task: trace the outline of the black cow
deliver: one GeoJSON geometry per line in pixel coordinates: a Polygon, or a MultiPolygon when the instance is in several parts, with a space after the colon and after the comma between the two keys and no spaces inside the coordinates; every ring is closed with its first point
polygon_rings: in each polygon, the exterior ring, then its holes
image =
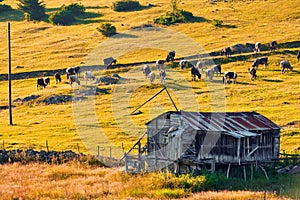
{"type": "Polygon", "coordinates": [[[254,66],[257,70],[259,64],[264,64],[265,65],[265,69],[269,68],[268,67],[268,57],[259,57],[261,58],[256,58],[253,63],[252,66],[253,68],[254,66]]]}
{"type": "Polygon", "coordinates": [[[201,75],[199,71],[196,67],[193,66],[191,69],[192,80],[196,81],[196,75],[200,81],[201,78],[201,75]]]}
{"type": "Polygon", "coordinates": [[[275,51],[276,50],[277,42],[275,40],[272,40],[271,44],[270,42],[270,49],[271,51],[275,51]]]}
{"type": "Polygon", "coordinates": [[[50,84],[50,78],[48,77],[44,77],[46,78],[41,78],[37,79],[37,89],[40,88],[44,87],[42,88],[44,88],[48,85],[50,84]]]}
{"type": "Polygon", "coordinates": [[[55,73],[54,77],[55,76],[56,83],[57,85],[60,81],[61,83],[61,75],[59,73],[55,73]]]}
{"type": "Polygon", "coordinates": [[[166,62],[170,62],[169,61],[173,62],[175,57],[175,51],[173,50],[169,52],[166,59],[166,62]]]}
{"type": "Polygon", "coordinates": [[[224,74],[223,79],[223,83],[225,84],[229,83],[229,82],[232,78],[234,85],[236,83],[237,75],[237,73],[235,72],[227,72],[227,70],[224,74]]]}
{"type": "Polygon", "coordinates": [[[159,59],[156,61],[156,66],[158,70],[160,70],[164,69],[164,62],[166,61],[159,59]]]}
{"type": "Polygon", "coordinates": [[[74,68],[75,74],[76,75],[79,77],[80,77],[81,68],[79,66],[75,66],[74,68]]]}
{"type": "Polygon", "coordinates": [[[76,67],[68,67],[66,70],[67,75],[67,79],[69,79],[69,76],[72,75],[77,75],[79,77],[81,70],[79,66],[74,66],[76,67]]]}
{"type": "Polygon", "coordinates": [[[298,62],[300,58],[300,51],[299,49],[297,56],[298,62]]]}
{"type": "Polygon", "coordinates": [[[230,57],[232,55],[232,51],[230,47],[226,47],[222,49],[220,54],[223,56],[224,54],[226,57],[230,57]]]}
{"type": "Polygon", "coordinates": [[[256,72],[257,70],[253,67],[250,69],[248,69],[251,76],[251,80],[255,80],[257,77],[256,72]]]}
{"type": "Polygon", "coordinates": [[[288,69],[292,71],[293,69],[294,68],[290,65],[289,61],[285,60],[280,62],[281,72],[282,74],[285,73],[286,70],[288,69]]]}

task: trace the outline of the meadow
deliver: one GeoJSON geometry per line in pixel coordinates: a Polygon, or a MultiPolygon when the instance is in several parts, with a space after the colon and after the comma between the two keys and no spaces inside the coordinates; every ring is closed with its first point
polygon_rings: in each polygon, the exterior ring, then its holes
{"type": "MultiPolygon", "coordinates": [[[[22,13],[16,10],[0,14],[0,74],[7,74],[7,21],[11,22],[12,68],[12,73],[22,73],[44,70],[57,70],[75,66],[102,65],[103,58],[111,56],[116,58],[118,63],[124,64],[164,59],[171,47],[178,52],[176,57],[183,57],[191,55],[196,52],[205,53],[220,51],[223,47],[238,44],[254,43],[258,41],[266,45],[274,39],[279,43],[276,52],[264,51],[258,54],[246,53],[235,55],[230,59],[218,56],[210,58],[214,63],[222,64],[222,71],[236,71],[238,75],[237,84],[223,85],[219,76],[212,82],[205,81],[205,75],[202,75],[202,81],[192,82],[189,69],[181,71],[177,68],[167,67],[167,77],[166,84],[179,109],[190,111],[255,111],[265,116],[283,128],[281,132],[281,152],[296,153],[300,143],[300,86],[299,82],[300,70],[300,62],[296,58],[296,53],[299,49],[300,15],[300,3],[293,0],[232,0],[211,4],[204,0],[180,1],[179,8],[192,12],[194,16],[201,18],[198,22],[178,24],[166,27],[153,24],[152,19],[163,14],[170,9],[170,2],[158,0],[150,1],[138,1],[143,5],[153,4],[153,7],[133,12],[116,12],[111,9],[112,2],[105,0],[94,1],[90,0],[79,1],[86,7],[86,14],[71,26],[55,26],[46,21],[40,22],[31,22],[25,21],[22,13]],[[269,56],[269,68],[265,71],[261,65],[257,71],[258,79],[252,82],[248,71],[254,59],[260,56],[269,56]],[[118,36],[111,38],[105,38],[95,29],[103,22],[110,22],[117,28],[118,36]],[[283,60],[289,60],[295,70],[281,75],[279,63],[283,60]],[[161,32],[139,32],[134,28],[143,26],[149,24],[160,28],[161,32]],[[214,19],[223,20],[223,26],[219,27],[213,26],[211,22],[214,19]],[[167,46],[161,45],[164,40],[170,40],[167,46]],[[14,68],[21,65],[24,68],[14,68]]],[[[39,94],[37,99],[25,103],[13,102],[13,126],[8,125],[8,109],[0,109],[0,140],[4,149],[31,148],[45,151],[47,141],[51,150],[63,151],[69,149],[86,153],[97,154],[99,145],[101,155],[119,157],[134,144],[145,131],[145,123],[163,112],[174,109],[166,93],[162,93],[139,110],[143,113],[136,115],[129,115],[132,111],[159,91],[161,87],[158,81],[152,86],[141,72],[141,66],[131,66],[124,68],[94,71],[96,77],[117,73],[122,78],[117,85],[99,85],[82,80],[81,86],[71,88],[64,75],[62,83],[55,84],[52,76],[50,86],[38,91],[36,87],[36,78],[26,78],[12,81],[12,94],[13,100],[39,94]],[[83,96],[81,92],[95,88],[106,90],[108,94],[101,93],[88,96],[85,100],[46,105],[43,101],[49,97],[61,95],[83,96]]],[[[8,106],[7,81],[0,81],[0,106],[8,106]]],[[[45,0],[47,15],[58,10],[62,3],[55,1],[45,0]]],[[[4,0],[3,3],[11,5],[15,10],[17,6],[16,0],[4,0]]],[[[6,171],[11,166],[1,166],[1,171],[6,171]]],[[[76,2],[72,0],[65,0],[64,5],[76,2]]],[[[293,188],[293,196],[298,187],[293,188]]],[[[24,170],[21,165],[16,169],[24,170]]],[[[49,166],[49,168],[55,168],[60,166],[49,166]]],[[[41,166],[31,166],[38,169],[41,166]]]]}

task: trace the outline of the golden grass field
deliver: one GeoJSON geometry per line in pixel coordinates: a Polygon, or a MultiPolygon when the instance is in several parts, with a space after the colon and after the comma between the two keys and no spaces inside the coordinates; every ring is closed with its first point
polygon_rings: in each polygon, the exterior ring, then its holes
{"type": "MultiPolygon", "coordinates": [[[[258,41],[265,45],[274,39],[280,44],[276,52],[263,51],[258,55],[251,54],[234,55],[232,60],[219,57],[212,58],[222,65],[222,71],[236,71],[238,75],[237,84],[223,86],[220,82],[222,77],[217,77],[214,82],[220,90],[217,94],[222,103],[214,99],[213,86],[203,80],[192,83],[189,70],[181,71],[177,68],[168,67],[166,84],[180,109],[194,111],[235,111],[255,111],[264,115],[282,127],[281,138],[281,151],[294,153],[300,146],[300,62],[296,58],[296,53],[300,48],[299,44],[300,36],[300,2],[292,0],[232,0],[211,4],[206,0],[181,0],[178,7],[191,12],[203,20],[199,22],[178,24],[166,27],[158,26],[167,32],[176,33],[176,39],[169,45],[174,49],[186,49],[175,57],[185,56],[189,52],[194,52],[199,48],[203,52],[219,51],[223,47],[237,44],[254,43],[258,41]],[[257,73],[258,79],[252,82],[247,70],[251,65],[255,57],[266,54],[269,58],[269,69],[265,70],[260,66],[257,73]],[[280,74],[279,62],[286,59],[295,67],[293,72],[280,74]],[[217,28],[210,23],[214,19],[224,20],[224,26],[217,28]],[[183,38],[190,38],[191,44],[179,43],[183,38]],[[192,104],[188,101],[192,96],[192,104]],[[193,46],[194,42],[198,47],[193,46]]],[[[145,131],[145,123],[165,111],[175,110],[164,92],[142,108],[140,115],[128,115],[136,108],[159,91],[161,87],[156,79],[156,84],[151,86],[148,80],[144,79],[140,66],[133,66],[125,69],[118,69],[103,71],[94,71],[97,77],[117,73],[124,78],[118,85],[101,85],[96,87],[108,90],[110,94],[100,94],[80,102],[69,102],[57,105],[46,105],[38,101],[52,96],[66,94],[72,95],[96,85],[82,81],[82,85],[73,90],[67,83],[64,75],[62,83],[56,85],[52,76],[50,86],[41,90],[36,90],[36,78],[23,79],[12,81],[12,99],[24,98],[34,94],[42,97],[29,103],[13,103],[13,126],[9,126],[8,110],[0,110],[0,143],[3,143],[5,149],[30,148],[45,150],[46,140],[51,150],[65,151],[69,149],[86,153],[96,153],[98,144],[102,147],[101,155],[110,155],[109,148],[112,148],[112,156],[122,157],[122,145],[127,151],[145,131]]],[[[87,15],[73,26],[56,26],[46,22],[27,22],[18,10],[8,13],[0,13],[0,74],[7,74],[7,21],[11,22],[12,73],[31,72],[41,70],[50,70],[63,69],[77,65],[81,66],[88,65],[90,56],[100,62],[108,55],[116,58],[119,64],[146,61],[154,61],[160,58],[165,59],[169,49],[155,48],[155,42],[160,39],[154,34],[139,35],[137,39],[141,38],[140,49],[132,50],[131,35],[135,33],[132,28],[149,23],[153,25],[152,19],[161,15],[170,9],[169,1],[155,0],[150,2],[145,0],[139,1],[142,5],[154,4],[154,7],[133,12],[115,12],[110,8],[113,2],[106,0],[84,0],[80,1],[86,8],[87,15]],[[117,28],[120,38],[105,38],[95,29],[103,22],[110,22],[117,28]],[[120,44],[120,49],[104,48],[110,41],[114,44],[119,40],[126,43],[120,44]],[[151,43],[150,47],[142,42],[146,40],[151,43]],[[25,66],[19,69],[14,66],[25,66]]],[[[0,81],[0,106],[6,106],[8,101],[8,81],[0,81]]],[[[58,1],[45,0],[47,14],[54,12],[63,4],[58,1]]],[[[16,8],[16,0],[5,0],[2,2],[16,8]]],[[[105,173],[98,169],[93,169],[89,174],[105,173]]],[[[15,189],[21,194],[30,197],[30,193],[15,189]]],[[[6,172],[10,166],[1,166],[1,171],[6,172]]],[[[63,2],[66,5],[77,1],[68,0],[63,2]]],[[[17,166],[15,173],[19,170],[24,170],[22,166],[17,166]]],[[[53,198],[60,197],[53,193],[48,195],[53,198]]],[[[3,182],[9,189],[11,183],[3,182]]],[[[63,198],[73,197],[66,193],[63,198]]],[[[60,166],[49,166],[50,170],[60,166]]],[[[31,166],[36,169],[41,166],[31,166]]]]}

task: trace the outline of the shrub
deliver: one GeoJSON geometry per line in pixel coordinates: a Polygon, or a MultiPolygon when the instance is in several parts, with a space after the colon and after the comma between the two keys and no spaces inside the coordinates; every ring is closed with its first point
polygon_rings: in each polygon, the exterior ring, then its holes
{"type": "Polygon", "coordinates": [[[12,10],[11,6],[5,4],[1,4],[0,7],[0,13],[3,12],[10,10],[12,10]]]}
{"type": "Polygon", "coordinates": [[[95,28],[104,35],[104,36],[109,37],[116,34],[116,27],[109,23],[105,23],[101,24],[99,27],[95,28]]]}
{"type": "Polygon", "coordinates": [[[63,5],[60,10],[70,11],[74,16],[78,16],[84,14],[85,11],[85,7],[83,5],[76,3],[71,3],[73,4],[67,5],[68,6],[63,5]]]}
{"type": "Polygon", "coordinates": [[[73,23],[75,19],[75,17],[72,13],[71,11],[65,10],[61,10],[57,12],[52,14],[51,16],[50,14],[49,21],[52,23],[58,25],[68,25],[73,23]]]}
{"type": "Polygon", "coordinates": [[[44,1],[34,0],[18,0],[19,3],[17,3],[18,7],[24,14],[24,15],[27,20],[41,20],[45,18],[46,17],[45,8],[45,4],[42,2],[44,1]]]}
{"type": "Polygon", "coordinates": [[[223,25],[223,21],[222,20],[214,19],[212,21],[212,25],[216,26],[217,27],[221,27],[223,25]]]}
{"type": "Polygon", "coordinates": [[[179,23],[188,22],[192,21],[194,17],[192,13],[187,11],[181,10],[177,10],[173,12],[167,12],[165,16],[161,16],[153,19],[153,22],[159,24],[166,25],[170,25],[175,23],[179,23]]]}
{"type": "Polygon", "coordinates": [[[112,7],[114,11],[123,12],[129,11],[133,11],[141,9],[141,6],[139,2],[138,1],[130,0],[124,0],[116,2],[113,3],[113,7],[112,7]]]}

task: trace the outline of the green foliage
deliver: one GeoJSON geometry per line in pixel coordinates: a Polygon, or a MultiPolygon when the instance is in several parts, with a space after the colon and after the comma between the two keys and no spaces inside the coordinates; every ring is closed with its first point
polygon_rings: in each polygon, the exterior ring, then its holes
{"type": "Polygon", "coordinates": [[[65,6],[64,4],[60,9],[60,10],[69,11],[75,16],[79,16],[85,13],[85,7],[83,5],[76,3],[72,3],[72,4],[65,6]]]}
{"type": "Polygon", "coordinates": [[[77,3],[73,3],[69,5],[66,5],[68,6],[63,5],[58,12],[54,13],[49,17],[49,21],[54,24],[59,25],[69,25],[73,23],[76,19],[76,17],[81,15],[84,14],[85,10],[85,7],[82,5],[77,3]]]}
{"type": "Polygon", "coordinates": [[[139,2],[138,1],[130,0],[121,0],[123,1],[114,2],[112,8],[115,11],[122,12],[131,11],[140,10],[141,8],[141,6],[139,2]]]}
{"type": "Polygon", "coordinates": [[[214,25],[216,27],[221,27],[223,25],[223,21],[221,21],[223,20],[213,19],[211,23],[213,24],[211,25],[214,25]]]}
{"type": "MultiPolygon", "coordinates": [[[[2,4],[0,6],[0,13],[3,12],[10,10],[12,10],[11,6],[10,5],[2,4]]],[[[1,2],[1,1],[0,0],[0,2],[1,2]]]]}
{"type": "Polygon", "coordinates": [[[98,27],[96,28],[98,31],[102,33],[102,35],[107,36],[105,37],[109,37],[112,36],[116,34],[116,27],[109,23],[103,23],[98,27]]]}
{"type": "Polygon", "coordinates": [[[18,0],[18,3],[17,3],[19,10],[21,10],[24,14],[24,15],[27,20],[43,20],[46,16],[45,9],[45,5],[43,1],[35,0],[18,0]]]}
{"type": "Polygon", "coordinates": [[[73,23],[75,19],[75,17],[72,13],[71,11],[65,10],[61,10],[57,12],[52,14],[51,16],[50,14],[49,21],[52,23],[58,25],[68,25],[73,23]]]}
{"type": "Polygon", "coordinates": [[[183,23],[192,21],[194,17],[192,13],[184,10],[177,10],[174,12],[167,12],[166,15],[163,15],[159,17],[153,19],[153,22],[159,24],[166,25],[170,25],[176,23],[183,23]]]}

